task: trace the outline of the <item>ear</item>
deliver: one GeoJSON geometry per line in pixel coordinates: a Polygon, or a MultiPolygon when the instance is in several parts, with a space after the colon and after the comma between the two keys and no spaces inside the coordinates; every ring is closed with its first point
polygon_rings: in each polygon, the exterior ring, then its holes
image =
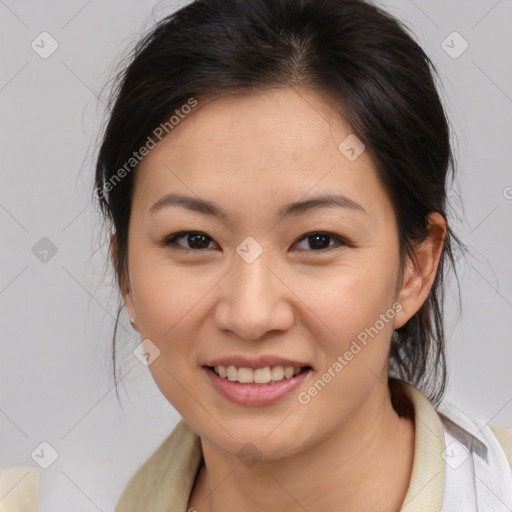
{"type": "MultiPolygon", "coordinates": [[[[121,293],[127,310],[130,318],[135,318],[136,316],[135,308],[133,303],[132,294],[129,286],[121,272],[119,265],[117,254],[118,249],[117,244],[117,237],[115,231],[111,236],[111,241],[110,246],[111,256],[114,267],[119,284],[121,293]]],[[[138,330],[135,325],[135,323],[132,323],[132,327],[136,330],[138,330]]]]}
{"type": "Polygon", "coordinates": [[[409,257],[406,262],[401,282],[401,286],[398,292],[397,300],[403,308],[395,315],[395,329],[402,327],[422,306],[429,294],[435,278],[446,236],[447,226],[445,218],[437,212],[431,212],[428,217],[429,232],[425,240],[417,244],[414,248],[415,262],[409,257]]]}

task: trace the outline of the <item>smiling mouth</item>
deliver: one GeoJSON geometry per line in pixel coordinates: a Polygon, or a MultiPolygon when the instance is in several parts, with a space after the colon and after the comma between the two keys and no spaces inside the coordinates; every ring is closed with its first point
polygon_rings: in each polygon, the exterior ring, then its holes
{"type": "Polygon", "coordinates": [[[221,378],[225,379],[238,384],[255,385],[265,386],[280,382],[284,380],[288,380],[300,374],[312,369],[311,366],[298,367],[288,366],[269,366],[255,369],[246,367],[226,366],[205,366],[208,370],[213,372],[221,378]]]}

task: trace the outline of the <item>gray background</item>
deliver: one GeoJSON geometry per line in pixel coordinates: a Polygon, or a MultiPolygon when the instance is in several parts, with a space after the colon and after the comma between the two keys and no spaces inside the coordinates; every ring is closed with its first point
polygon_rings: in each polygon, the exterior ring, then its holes
{"type": "MultiPolygon", "coordinates": [[[[45,440],[58,451],[58,459],[47,469],[42,471],[41,511],[63,510],[72,505],[74,511],[111,511],[128,478],[169,433],[179,417],[154,385],[148,369],[131,354],[140,341],[122,316],[120,405],[117,400],[110,373],[111,338],[117,301],[111,273],[106,268],[107,248],[97,213],[90,201],[95,150],[103,117],[104,95],[99,95],[121,53],[158,19],[176,9],[178,3],[145,1],[28,1],[0,0],[0,89],[1,163],[0,218],[2,245],[0,267],[1,346],[0,371],[0,469],[17,465],[36,465],[30,454],[45,440]],[[58,49],[44,60],[30,45],[45,30],[58,42],[58,49]]],[[[443,95],[455,134],[455,151],[458,162],[458,181],[453,192],[455,211],[463,221],[455,221],[456,231],[470,249],[471,257],[459,265],[463,303],[462,317],[455,311],[455,287],[450,288],[448,323],[450,382],[448,398],[481,424],[492,422],[512,429],[512,300],[511,243],[512,184],[510,146],[512,95],[510,41],[512,6],[511,0],[453,1],[392,0],[380,3],[412,28],[419,41],[436,64],[443,82],[443,95]],[[441,45],[454,30],[470,44],[467,50],[455,59],[441,45]]],[[[453,53],[461,50],[462,39],[447,39],[453,53]]]]}

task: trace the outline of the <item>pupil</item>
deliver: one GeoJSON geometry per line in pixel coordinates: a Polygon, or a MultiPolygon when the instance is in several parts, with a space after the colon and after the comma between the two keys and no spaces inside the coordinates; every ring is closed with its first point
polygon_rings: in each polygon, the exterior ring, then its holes
{"type": "Polygon", "coordinates": [[[192,234],[188,236],[189,244],[192,247],[197,246],[194,248],[201,248],[206,247],[208,246],[208,242],[206,239],[205,235],[199,234],[192,234]],[[199,238],[199,242],[197,242],[198,240],[199,238]],[[201,240],[202,238],[202,242],[201,244],[201,240]]]}
{"type": "Polygon", "coordinates": [[[318,234],[310,237],[310,247],[315,248],[324,248],[329,246],[329,236],[324,234],[318,234]],[[319,247],[316,243],[319,239],[327,242],[327,244],[323,244],[321,242],[319,245],[323,247],[319,247]],[[311,238],[313,241],[313,243],[311,243],[311,238]]]}

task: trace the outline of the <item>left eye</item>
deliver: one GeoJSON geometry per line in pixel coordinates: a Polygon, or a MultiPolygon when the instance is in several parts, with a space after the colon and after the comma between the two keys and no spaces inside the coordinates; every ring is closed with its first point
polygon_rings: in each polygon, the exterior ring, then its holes
{"type": "MultiPolygon", "coordinates": [[[[174,234],[162,241],[164,246],[174,246],[186,250],[203,250],[213,248],[208,246],[214,240],[206,234],[201,232],[186,231],[174,234]],[[189,247],[184,246],[176,241],[184,238],[189,247]]],[[[313,232],[303,236],[295,243],[300,245],[301,241],[306,241],[307,247],[298,250],[311,250],[314,252],[318,252],[332,249],[336,245],[341,246],[349,244],[344,240],[333,234],[322,232],[313,232]],[[335,244],[331,245],[329,240],[334,240],[335,244]]]]}
{"type": "Polygon", "coordinates": [[[323,250],[329,249],[334,246],[329,245],[329,239],[333,240],[334,239],[337,241],[338,245],[343,245],[346,243],[341,238],[331,234],[327,233],[317,232],[305,235],[300,239],[298,243],[303,240],[308,241],[307,243],[308,247],[305,249],[312,249],[316,252],[323,250]]]}

